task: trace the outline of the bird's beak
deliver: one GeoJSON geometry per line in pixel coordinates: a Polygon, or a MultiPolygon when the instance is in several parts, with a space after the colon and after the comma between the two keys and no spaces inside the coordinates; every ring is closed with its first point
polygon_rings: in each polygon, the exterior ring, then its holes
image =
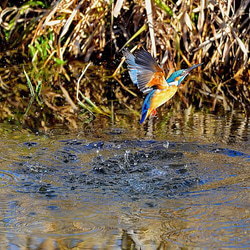
{"type": "Polygon", "coordinates": [[[182,73],[184,73],[183,76],[186,76],[188,74],[194,69],[202,65],[204,63],[198,63],[200,64],[196,64],[187,69],[182,73]]]}
{"type": "Polygon", "coordinates": [[[186,69],[181,73],[179,77],[176,78],[176,81],[178,81],[178,85],[176,86],[180,86],[179,85],[184,78],[194,69],[202,65],[204,63],[200,63],[200,64],[193,65],[192,67],[186,69]]]}

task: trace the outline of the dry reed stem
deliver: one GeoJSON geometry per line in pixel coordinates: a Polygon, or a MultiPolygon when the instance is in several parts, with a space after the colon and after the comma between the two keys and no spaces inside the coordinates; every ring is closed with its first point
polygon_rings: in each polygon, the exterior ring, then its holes
{"type": "MultiPolygon", "coordinates": [[[[36,50],[33,56],[33,68],[37,67],[36,72],[49,68],[55,63],[55,59],[66,60],[79,57],[86,62],[93,61],[108,60],[118,55],[116,53],[128,40],[131,46],[143,44],[146,49],[150,50],[154,55],[157,50],[157,58],[162,62],[165,72],[169,74],[177,69],[194,63],[205,62],[203,71],[225,73],[225,79],[215,79],[211,82],[197,83],[196,87],[190,90],[190,96],[194,96],[199,88],[204,96],[200,95],[198,98],[201,104],[206,97],[215,98],[212,109],[216,108],[220,101],[226,110],[231,103],[228,97],[237,98],[242,103],[249,103],[249,86],[242,81],[243,76],[249,80],[249,57],[250,25],[249,8],[250,0],[242,0],[237,2],[233,0],[225,1],[213,0],[208,2],[204,0],[198,1],[180,0],[174,3],[166,1],[171,9],[171,14],[161,7],[160,2],[147,0],[147,6],[144,1],[138,1],[130,2],[118,0],[111,9],[107,0],[83,0],[79,1],[67,0],[56,1],[49,10],[36,5],[26,9],[22,6],[5,8],[0,13],[0,36],[1,40],[8,38],[5,43],[9,48],[13,46],[28,59],[32,45],[36,50]],[[37,47],[46,41],[48,46],[44,50],[46,56],[42,59],[41,53],[37,47]],[[103,57],[98,58],[103,53],[103,57]]],[[[5,70],[0,76],[1,91],[8,89],[16,89],[17,78],[10,79],[13,71],[8,72],[5,70]]],[[[95,95],[96,99],[102,100],[104,82],[99,83],[91,82],[91,87],[87,86],[87,75],[84,81],[84,95],[90,97],[90,89],[96,91],[95,95]]],[[[55,74],[51,85],[53,89],[61,71],[65,81],[74,82],[70,73],[62,66],[60,71],[55,74]]],[[[45,93],[42,94],[46,105],[51,105],[51,109],[60,110],[53,102],[57,93],[52,89],[46,97],[45,93]]],[[[75,92],[71,90],[69,85],[69,89],[61,90],[71,98],[75,96],[75,92]]],[[[119,86],[126,94],[119,99],[126,99],[128,94],[119,78],[119,86]]],[[[66,111],[73,107],[68,103],[66,111]]],[[[14,97],[18,102],[20,97],[14,97]]],[[[114,75],[120,70],[119,66],[114,75]]],[[[108,68],[112,65],[109,61],[108,68]]]]}
{"type": "MultiPolygon", "coordinates": [[[[73,0],[69,1],[64,0],[56,2],[49,10],[42,10],[36,7],[29,9],[29,13],[37,11],[38,18],[38,22],[35,30],[28,34],[24,42],[32,45],[42,35],[46,35],[52,31],[54,42],[53,46],[57,52],[50,51],[51,59],[55,56],[64,61],[67,57],[66,52],[71,53],[76,56],[84,56],[86,61],[90,60],[92,53],[97,50],[103,51],[108,43],[111,48],[114,44],[115,52],[119,50],[117,31],[127,39],[133,35],[128,32],[131,26],[135,33],[143,23],[148,23],[150,36],[143,34],[139,34],[142,40],[156,57],[156,47],[161,57],[168,50],[169,68],[176,68],[175,62],[180,65],[180,53],[182,53],[182,57],[186,62],[195,63],[205,60],[212,67],[216,66],[220,63],[232,65],[232,71],[239,70],[239,59],[246,66],[249,59],[249,16],[246,15],[250,0],[243,0],[236,4],[235,0],[231,0],[227,2],[215,1],[207,2],[204,0],[191,2],[187,0],[169,4],[171,11],[171,15],[163,8],[160,1],[155,2],[148,0],[144,3],[135,1],[131,15],[128,19],[124,19],[126,12],[130,7],[127,3],[121,0],[117,1],[114,7],[110,10],[107,2],[103,0],[81,1],[77,4],[73,0]],[[113,25],[117,25],[120,29],[113,31],[113,25]],[[110,29],[107,28],[107,21],[109,21],[110,29]],[[120,23],[118,19],[124,20],[124,23],[120,23]],[[213,51],[218,49],[218,54],[213,51]],[[142,12],[146,12],[146,17],[142,12]],[[132,20],[131,24],[128,20],[132,20]]],[[[31,19],[21,16],[21,8],[13,7],[3,9],[0,15],[0,24],[2,28],[10,30],[10,35],[13,33],[18,24],[23,23],[24,27],[31,19]],[[10,26],[11,17],[16,15],[14,25],[10,26]]],[[[28,12],[26,11],[24,16],[28,16],[28,12]]]]}

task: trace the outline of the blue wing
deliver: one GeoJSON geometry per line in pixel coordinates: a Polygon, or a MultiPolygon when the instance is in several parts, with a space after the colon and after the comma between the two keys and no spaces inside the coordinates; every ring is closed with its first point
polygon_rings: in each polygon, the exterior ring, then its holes
{"type": "Polygon", "coordinates": [[[162,69],[157,63],[150,53],[142,49],[137,51],[134,56],[128,49],[124,49],[126,50],[123,50],[123,55],[126,59],[127,65],[128,63],[128,68],[131,79],[135,85],[137,85],[140,90],[145,93],[151,90],[152,90],[152,88],[148,88],[146,85],[151,81],[154,76],[154,73],[159,72],[163,73],[164,74],[162,69]]]}

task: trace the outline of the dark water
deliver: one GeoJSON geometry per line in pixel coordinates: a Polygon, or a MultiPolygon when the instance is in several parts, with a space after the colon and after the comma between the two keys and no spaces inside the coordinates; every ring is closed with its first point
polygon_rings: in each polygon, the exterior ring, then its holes
{"type": "Polygon", "coordinates": [[[131,126],[131,128],[113,127],[104,127],[101,118],[95,121],[94,128],[87,133],[80,131],[73,133],[57,130],[48,134],[36,133],[11,126],[1,125],[0,156],[1,197],[0,232],[0,249],[230,249],[247,249],[250,245],[250,134],[249,119],[240,113],[228,113],[221,116],[210,114],[203,114],[198,112],[182,118],[176,114],[171,121],[162,119],[151,121],[146,125],[131,126]]]}

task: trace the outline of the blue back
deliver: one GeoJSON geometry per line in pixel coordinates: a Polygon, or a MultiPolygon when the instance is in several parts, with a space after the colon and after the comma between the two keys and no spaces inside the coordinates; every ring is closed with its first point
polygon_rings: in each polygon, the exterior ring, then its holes
{"type": "Polygon", "coordinates": [[[144,121],[147,114],[148,110],[150,107],[151,103],[151,99],[153,96],[156,90],[152,90],[146,97],[143,104],[142,110],[141,119],[140,123],[144,123],[142,122],[144,121]]]}

